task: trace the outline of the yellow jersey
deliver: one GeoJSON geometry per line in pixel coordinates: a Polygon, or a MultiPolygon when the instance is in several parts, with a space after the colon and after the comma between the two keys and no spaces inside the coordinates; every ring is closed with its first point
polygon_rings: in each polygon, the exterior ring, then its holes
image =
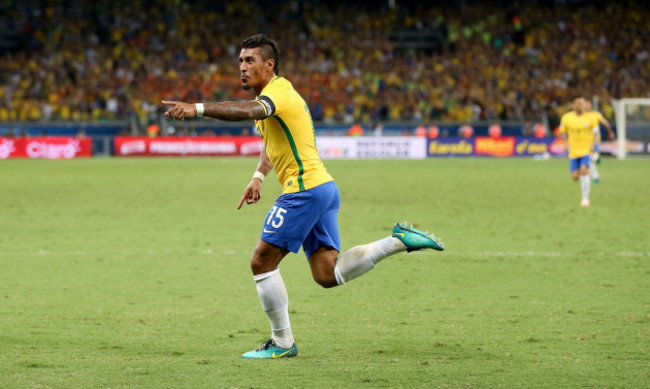
{"type": "Polygon", "coordinates": [[[603,116],[600,112],[591,110],[593,111],[586,112],[582,114],[587,116],[589,117],[593,117],[597,124],[594,128],[595,139],[594,140],[595,143],[600,143],[601,141],[601,135],[599,123],[603,121],[604,117],[603,116]]]}
{"type": "Polygon", "coordinates": [[[307,190],[333,180],[321,161],[315,143],[315,133],[312,118],[308,107],[303,98],[298,94],[289,81],[282,77],[274,76],[255,100],[265,108],[266,118],[255,122],[257,130],[264,141],[265,150],[276,172],[278,179],[283,186],[283,193],[293,193],[307,190]]]}
{"type": "Polygon", "coordinates": [[[589,155],[592,151],[595,139],[594,132],[594,127],[598,126],[598,120],[592,115],[588,115],[584,113],[580,115],[576,115],[574,111],[570,111],[561,117],[560,132],[567,135],[567,140],[569,151],[569,158],[573,159],[589,155]]]}

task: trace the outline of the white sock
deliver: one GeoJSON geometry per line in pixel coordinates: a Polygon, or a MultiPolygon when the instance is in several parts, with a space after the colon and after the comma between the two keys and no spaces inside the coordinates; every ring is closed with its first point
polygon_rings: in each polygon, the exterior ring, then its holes
{"type": "Polygon", "coordinates": [[[371,243],[354,247],[339,255],[334,271],[338,285],[342,285],[364,274],[374,268],[380,261],[389,256],[406,250],[406,246],[398,239],[391,236],[371,243]]]}
{"type": "Polygon", "coordinates": [[[590,176],[588,175],[581,175],[580,178],[580,184],[582,193],[582,197],[583,199],[587,199],[589,198],[590,186],[590,176]]]}
{"type": "Polygon", "coordinates": [[[279,268],[270,272],[259,274],[254,276],[259,297],[264,311],[267,315],[271,324],[272,334],[272,338],[277,346],[281,348],[287,349],[292,347],[294,340],[290,325],[288,309],[288,296],[285,285],[281,276],[279,268]]]}
{"type": "Polygon", "coordinates": [[[594,179],[596,180],[599,179],[599,174],[597,170],[595,162],[591,162],[589,168],[590,176],[594,179]]]}

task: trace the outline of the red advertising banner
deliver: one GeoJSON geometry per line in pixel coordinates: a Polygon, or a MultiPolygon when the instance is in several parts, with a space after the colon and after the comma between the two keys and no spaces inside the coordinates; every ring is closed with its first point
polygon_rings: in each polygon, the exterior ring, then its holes
{"type": "Polygon", "coordinates": [[[69,159],[77,157],[90,157],[92,154],[92,144],[89,138],[80,139],[71,137],[50,137],[28,138],[6,138],[0,137],[0,159],[15,158],[24,158],[65,159],[69,159]]]}
{"type": "Polygon", "coordinates": [[[263,140],[257,136],[239,137],[158,137],[154,138],[142,137],[120,136],[114,138],[114,154],[117,156],[236,156],[259,155],[263,147],[263,140]]]}

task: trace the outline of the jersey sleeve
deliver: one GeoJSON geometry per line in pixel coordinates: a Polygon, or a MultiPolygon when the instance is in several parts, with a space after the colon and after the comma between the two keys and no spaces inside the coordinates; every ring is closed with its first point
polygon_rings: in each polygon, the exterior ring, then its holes
{"type": "Polygon", "coordinates": [[[255,101],[261,104],[265,111],[265,118],[268,117],[272,116],[275,114],[276,108],[274,103],[272,99],[268,96],[264,95],[260,95],[255,101]]]}
{"type": "Polygon", "coordinates": [[[280,115],[287,110],[290,102],[290,98],[289,93],[282,88],[277,88],[271,87],[265,89],[262,93],[257,99],[265,108],[267,112],[267,117],[278,115],[280,115]]]}

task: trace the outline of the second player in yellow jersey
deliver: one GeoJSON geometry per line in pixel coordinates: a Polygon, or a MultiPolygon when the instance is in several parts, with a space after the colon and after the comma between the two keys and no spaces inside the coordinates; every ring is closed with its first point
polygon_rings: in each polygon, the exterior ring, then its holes
{"type": "Polygon", "coordinates": [[[588,115],[582,112],[579,114],[575,111],[571,111],[561,116],[560,133],[566,134],[569,156],[570,159],[578,158],[590,154],[592,151],[595,139],[594,128],[598,126],[598,119],[592,115],[588,115]]]}
{"type": "Polygon", "coordinates": [[[589,206],[590,181],[589,170],[591,163],[591,155],[594,145],[595,138],[594,129],[598,127],[598,120],[594,115],[585,115],[585,101],[583,97],[578,96],[573,99],[572,106],[572,110],[561,117],[560,131],[568,149],[569,162],[571,175],[574,180],[580,180],[582,196],[581,206],[589,206]]]}

